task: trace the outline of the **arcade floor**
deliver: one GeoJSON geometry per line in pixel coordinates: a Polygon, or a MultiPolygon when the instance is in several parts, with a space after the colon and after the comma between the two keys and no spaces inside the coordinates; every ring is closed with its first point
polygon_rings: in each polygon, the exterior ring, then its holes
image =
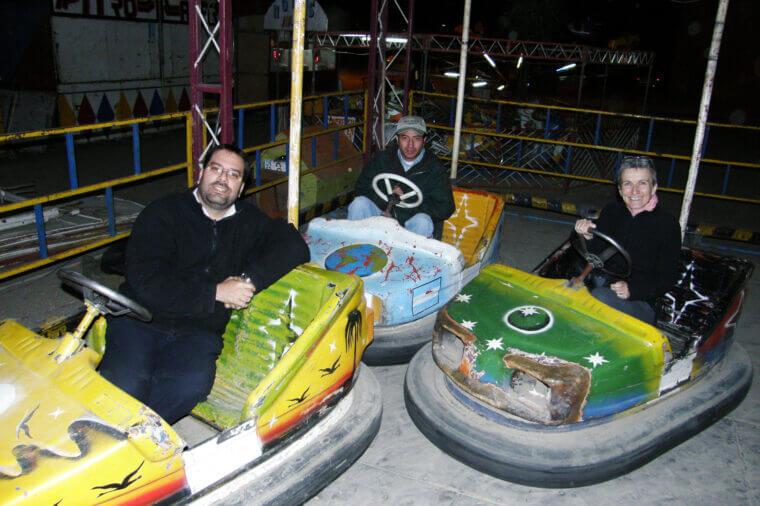
{"type": "MultiPolygon", "coordinates": [[[[307,505],[427,505],[552,504],[572,505],[621,504],[760,505],[760,374],[755,374],[752,387],[744,401],[732,412],[702,432],[631,473],[604,483],[572,489],[539,489],[500,480],[474,470],[443,453],[419,432],[405,410],[403,388],[406,365],[372,367],[382,387],[383,416],[379,434],[368,449],[351,468],[309,501],[307,505]]],[[[499,262],[530,270],[568,235],[572,226],[572,217],[531,209],[509,208],[499,254],[499,262]]],[[[39,326],[47,318],[74,313],[82,303],[73,295],[62,290],[53,268],[0,283],[0,319],[13,318],[31,327],[39,326]]],[[[757,272],[749,283],[749,291],[736,332],[737,340],[751,356],[756,372],[760,367],[760,277],[757,272]]],[[[692,239],[699,248],[747,258],[756,263],[760,260],[760,248],[742,243],[692,239]]],[[[74,269],[94,260],[86,257],[69,263],[74,269]]]]}

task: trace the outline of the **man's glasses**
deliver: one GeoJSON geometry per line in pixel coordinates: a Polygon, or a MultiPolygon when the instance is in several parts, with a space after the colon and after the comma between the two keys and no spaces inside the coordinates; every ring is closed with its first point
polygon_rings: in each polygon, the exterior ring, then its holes
{"type": "Polygon", "coordinates": [[[243,175],[240,171],[233,169],[229,168],[225,168],[219,165],[215,164],[209,164],[205,169],[218,178],[222,176],[222,174],[226,174],[227,178],[232,181],[238,181],[242,179],[243,175]]]}

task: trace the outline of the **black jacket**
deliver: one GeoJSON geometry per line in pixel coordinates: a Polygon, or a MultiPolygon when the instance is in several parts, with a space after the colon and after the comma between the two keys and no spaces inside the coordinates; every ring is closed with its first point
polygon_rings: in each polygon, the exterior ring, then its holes
{"type": "Polygon", "coordinates": [[[126,282],[122,290],[153,312],[154,322],[207,329],[222,334],[231,312],[222,303],[215,301],[216,285],[228,277],[246,273],[260,292],[296,266],[309,260],[309,250],[301,236],[291,225],[280,219],[271,219],[250,203],[239,201],[235,204],[237,212],[232,216],[215,222],[204,214],[192,191],[188,191],[163,197],[147,206],[137,218],[127,245],[126,282]]]}
{"type": "Polygon", "coordinates": [[[423,195],[423,200],[420,206],[408,209],[395,207],[393,216],[403,225],[409,218],[418,213],[427,213],[434,222],[442,222],[451,216],[455,209],[454,201],[448,173],[436,156],[427,149],[421,161],[405,172],[398,156],[398,145],[394,142],[390,146],[373,157],[363,169],[356,183],[356,195],[369,198],[382,210],[386,209],[388,203],[378,196],[372,187],[372,180],[379,173],[390,173],[406,177],[419,187],[423,195]]]}
{"type": "MultiPolygon", "coordinates": [[[[645,211],[633,216],[622,202],[612,202],[603,209],[597,222],[597,229],[617,240],[630,254],[632,261],[632,272],[627,281],[630,293],[629,300],[641,300],[654,304],[656,298],[671,288],[677,275],[678,259],[680,252],[680,227],[675,218],[659,206],[651,211],[645,211]]],[[[607,244],[595,238],[588,247],[593,251],[599,251],[605,248],[607,244]]],[[[620,269],[622,259],[620,255],[610,258],[612,269],[620,269]]]]}

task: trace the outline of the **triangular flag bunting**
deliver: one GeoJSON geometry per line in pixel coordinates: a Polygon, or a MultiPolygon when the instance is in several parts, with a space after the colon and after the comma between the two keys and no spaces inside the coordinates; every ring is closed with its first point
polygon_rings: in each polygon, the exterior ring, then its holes
{"type": "Polygon", "coordinates": [[[148,115],[148,109],[141,92],[138,92],[133,109],[133,115],[135,118],[144,117],[148,115]]]}
{"type": "Polygon", "coordinates": [[[155,90],[151,101],[150,110],[150,115],[158,115],[163,114],[164,110],[164,105],[158,92],[158,90],[155,90]]]}
{"type": "Polygon", "coordinates": [[[79,125],[91,124],[95,122],[95,114],[88,100],[86,95],[83,95],[83,99],[80,105],[78,113],[78,121],[79,125]]]}
{"type": "Polygon", "coordinates": [[[106,95],[103,93],[99,106],[97,114],[97,121],[100,123],[113,121],[115,116],[114,117],[114,112],[106,95]]]}
{"type": "Polygon", "coordinates": [[[174,95],[173,91],[170,87],[166,100],[165,107],[165,113],[174,113],[178,111],[176,99],[174,95]]]}
{"type": "Polygon", "coordinates": [[[119,96],[119,99],[116,105],[115,111],[116,119],[119,120],[127,120],[132,118],[132,112],[126,97],[122,91],[119,96]]]}
{"type": "Polygon", "coordinates": [[[186,111],[190,110],[190,105],[191,107],[189,96],[188,98],[187,92],[185,88],[183,88],[182,92],[178,106],[178,110],[181,111],[186,111]]]}

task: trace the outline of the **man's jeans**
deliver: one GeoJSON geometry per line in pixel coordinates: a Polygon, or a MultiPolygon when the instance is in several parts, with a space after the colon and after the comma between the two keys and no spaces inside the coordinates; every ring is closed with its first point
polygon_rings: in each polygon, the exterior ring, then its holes
{"type": "Polygon", "coordinates": [[[171,424],[188,414],[196,404],[206,399],[212,387],[215,375],[215,363],[223,344],[220,336],[205,330],[160,326],[125,317],[109,318],[107,327],[106,350],[100,366],[100,372],[102,376],[132,396],[146,404],[171,424]]]}
{"type": "MultiPolygon", "coordinates": [[[[362,196],[357,196],[350,204],[348,210],[348,220],[358,220],[381,215],[382,211],[373,201],[366,197],[362,196]]],[[[403,225],[408,230],[428,238],[433,236],[434,227],[432,219],[428,214],[422,213],[417,213],[407,220],[403,225]]]]}

